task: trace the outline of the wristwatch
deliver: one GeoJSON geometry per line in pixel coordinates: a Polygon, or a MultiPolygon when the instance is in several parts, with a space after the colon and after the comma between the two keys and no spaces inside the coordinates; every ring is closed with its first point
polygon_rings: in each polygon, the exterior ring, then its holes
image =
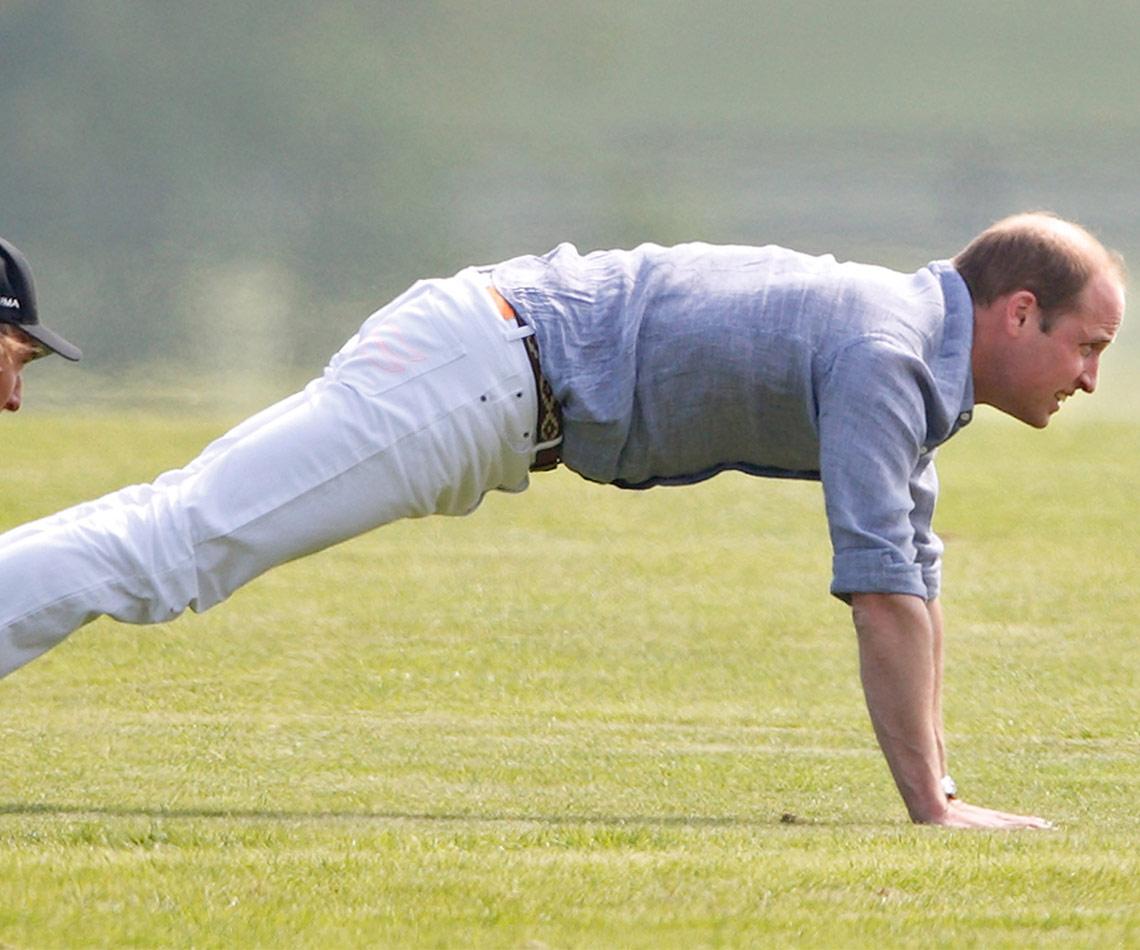
{"type": "Polygon", "coordinates": [[[957,798],[957,785],[953,778],[948,773],[941,778],[940,783],[942,790],[948,800],[953,800],[957,798]]]}

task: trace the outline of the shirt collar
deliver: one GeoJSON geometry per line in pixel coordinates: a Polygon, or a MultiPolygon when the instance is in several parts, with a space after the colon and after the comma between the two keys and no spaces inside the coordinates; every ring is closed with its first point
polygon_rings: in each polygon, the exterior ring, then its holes
{"type": "Polygon", "coordinates": [[[974,307],[967,285],[950,260],[939,260],[928,265],[929,270],[938,278],[942,289],[945,305],[943,332],[939,349],[931,364],[938,388],[946,406],[958,406],[958,412],[947,433],[938,441],[944,441],[972,420],[974,408],[974,391],[971,360],[974,323],[974,307]]]}

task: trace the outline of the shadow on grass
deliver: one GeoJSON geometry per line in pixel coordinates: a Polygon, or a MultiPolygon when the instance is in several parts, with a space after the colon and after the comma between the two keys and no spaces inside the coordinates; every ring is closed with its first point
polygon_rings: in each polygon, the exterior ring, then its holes
{"type": "Polygon", "coordinates": [[[600,814],[541,815],[521,813],[483,814],[479,813],[345,810],[307,811],[207,808],[171,808],[131,806],[91,806],[44,803],[0,803],[0,816],[13,815],[85,818],[135,818],[181,820],[206,819],[279,822],[363,821],[392,822],[480,823],[497,824],[517,823],[554,826],[592,825],[614,827],[651,827],[738,828],[786,825],[833,826],[838,822],[803,817],[786,812],[766,817],[679,815],[643,815],[623,816],[600,814]]]}

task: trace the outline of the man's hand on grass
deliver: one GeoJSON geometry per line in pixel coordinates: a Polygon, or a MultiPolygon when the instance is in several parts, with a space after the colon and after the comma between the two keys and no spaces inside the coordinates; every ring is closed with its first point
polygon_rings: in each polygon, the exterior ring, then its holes
{"type": "Polygon", "coordinates": [[[1025,829],[1048,830],[1054,827],[1048,820],[1035,816],[1027,816],[1008,813],[973,805],[957,799],[949,799],[946,811],[940,816],[931,820],[927,823],[949,828],[972,829],[1013,830],[1025,829]]]}

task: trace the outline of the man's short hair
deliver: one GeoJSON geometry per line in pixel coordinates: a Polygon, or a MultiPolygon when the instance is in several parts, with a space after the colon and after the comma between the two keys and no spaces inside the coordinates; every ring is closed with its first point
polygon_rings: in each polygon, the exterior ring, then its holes
{"type": "Polygon", "coordinates": [[[1091,277],[1104,268],[1124,283],[1124,265],[1121,256],[1107,249],[1085,229],[1048,212],[1031,212],[1015,215],[998,221],[972,240],[952,261],[968,287],[975,304],[986,306],[1005,294],[1027,289],[1034,294],[1042,313],[1041,329],[1048,333],[1059,317],[1076,309],[1080,296],[1091,277]]]}
{"type": "Polygon", "coordinates": [[[21,362],[35,351],[35,346],[21,330],[13,325],[0,320],[0,353],[21,362]]]}

